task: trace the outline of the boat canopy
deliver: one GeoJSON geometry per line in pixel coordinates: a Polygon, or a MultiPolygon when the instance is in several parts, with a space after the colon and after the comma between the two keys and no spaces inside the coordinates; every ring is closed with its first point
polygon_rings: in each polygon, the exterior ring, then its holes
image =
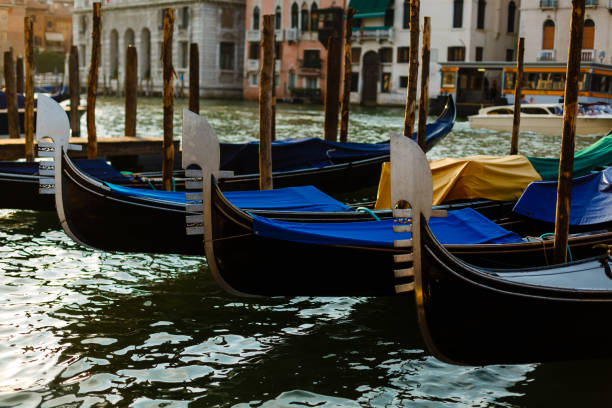
{"type": "MultiPolygon", "coordinates": [[[[100,180],[107,181],[113,183],[129,183],[132,178],[123,175],[112,167],[104,159],[74,159],[73,162],[79,169],[91,176],[100,180]]],[[[0,161],[0,173],[7,173],[29,175],[37,175],[39,170],[39,162],[24,162],[0,161]]]]}
{"type": "MultiPolygon", "coordinates": [[[[258,236],[294,242],[323,245],[350,245],[388,247],[393,247],[394,240],[409,239],[412,235],[408,232],[397,233],[393,231],[394,219],[377,221],[334,223],[302,223],[273,220],[258,216],[253,216],[253,230],[258,236]]],[[[436,238],[443,244],[478,244],[511,243],[522,242],[521,238],[515,233],[501,227],[471,208],[447,212],[449,217],[441,218],[433,218],[429,219],[429,225],[436,238]]]]}
{"type": "MultiPolygon", "coordinates": [[[[224,193],[225,197],[234,205],[239,208],[265,210],[288,211],[311,211],[334,212],[348,211],[351,209],[343,203],[336,200],[311,185],[301,187],[293,187],[270,190],[238,191],[224,193]]],[[[156,201],[171,202],[179,204],[187,204],[185,197],[185,192],[164,191],[133,188],[107,183],[106,184],[116,196],[126,196],[156,201]]]]}
{"type": "MultiPolygon", "coordinates": [[[[612,167],[603,171],[574,179],[572,183],[572,189],[570,209],[570,225],[590,225],[612,221],[612,167]]],[[[519,214],[535,219],[551,223],[555,222],[557,196],[557,182],[544,181],[531,183],[515,206],[514,211],[519,214]]]]}
{"type": "MultiPolygon", "coordinates": [[[[465,199],[474,199],[478,198],[502,201],[515,200],[519,198],[529,183],[542,179],[526,157],[517,155],[507,156],[492,156],[478,155],[461,158],[449,158],[430,161],[434,188],[433,205],[465,199]]],[[[376,209],[390,208],[390,168],[389,163],[384,163],[378,190],[376,209]]]]}
{"type": "MultiPolygon", "coordinates": [[[[590,146],[575,153],[574,158],[573,177],[578,177],[586,175],[595,170],[599,170],[612,165],[612,132],[590,146]]],[[[550,158],[528,157],[529,160],[538,173],[542,176],[542,180],[551,181],[558,179],[559,158],[550,158]]]]}
{"type": "Polygon", "coordinates": [[[367,18],[384,17],[387,9],[389,5],[390,0],[350,0],[349,4],[349,8],[355,9],[355,13],[354,18],[359,19],[363,18],[367,18]]]}

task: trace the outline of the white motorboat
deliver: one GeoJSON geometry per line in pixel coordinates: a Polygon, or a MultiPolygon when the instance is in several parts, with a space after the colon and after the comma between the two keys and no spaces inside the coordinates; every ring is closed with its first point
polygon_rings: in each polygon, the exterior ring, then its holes
{"type": "MultiPolygon", "coordinates": [[[[521,118],[520,127],[521,131],[529,131],[546,135],[562,135],[563,104],[521,104],[521,118]]],[[[595,103],[591,104],[580,104],[579,111],[576,121],[576,134],[582,136],[607,134],[612,128],[612,107],[604,103],[595,103]]],[[[471,128],[476,129],[487,129],[512,132],[514,106],[510,105],[481,108],[477,115],[468,116],[471,128]]]]}

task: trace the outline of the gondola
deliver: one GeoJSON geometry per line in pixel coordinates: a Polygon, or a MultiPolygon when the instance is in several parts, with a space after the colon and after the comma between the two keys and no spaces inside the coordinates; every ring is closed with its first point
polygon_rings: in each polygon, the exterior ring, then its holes
{"type": "MultiPolygon", "coordinates": [[[[330,195],[342,195],[364,189],[374,189],[378,182],[382,163],[389,160],[388,142],[375,144],[361,143],[329,143],[316,138],[299,141],[278,141],[273,143],[274,172],[273,179],[275,188],[279,188],[306,185],[312,185],[330,195]]],[[[38,197],[38,185],[41,178],[36,167],[30,168],[27,164],[11,162],[0,162],[0,188],[6,193],[0,199],[0,208],[32,209],[37,210],[53,210],[52,200],[38,197]]],[[[259,176],[256,172],[258,143],[223,144],[220,164],[223,171],[234,172],[232,176],[223,177],[218,181],[225,191],[236,191],[255,190],[259,188],[259,176]]],[[[430,149],[451,131],[455,120],[455,104],[450,96],[446,106],[437,120],[427,125],[427,148],[430,149]]],[[[150,180],[161,175],[158,173],[145,173],[147,183],[143,184],[129,177],[115,183],[140,187],[146,187],[150,180]]],[[[87,172],[88,167],[97,167],[82,162],[78,165],[87,172]]],[[[178,184],[184,179],[183,174],[177,172],[178,184]]],[[[116,172],[109,170],[116,178],[116,172]]]]}

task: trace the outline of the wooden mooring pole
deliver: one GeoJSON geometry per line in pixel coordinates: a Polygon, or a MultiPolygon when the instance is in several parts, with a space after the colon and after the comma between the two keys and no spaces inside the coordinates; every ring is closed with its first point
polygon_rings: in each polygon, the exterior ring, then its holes
{"type": "Polygon", "coordinates": [[[17,57],[16,62],[16,90],[17,94],[23,94],[25,90],[24,75],[24,62],[22,57],[17,57]]]}
{"type": "Polygon", "coordinates": [[[416,94],[417,88],[418,66],[419,29],[420,0],[410,0],[410,38],[409,61],[409,70],[407,91],[406,108],[404,122],[404,135],[412,137],[414,127],[416,112],[416,94]]]}
{"type": "Polygon", "coordinates": [[[585,0],[572,0],[572,12],[570,24],[570,36],[565,89],[564,94],[563,125],[557,196],[554,249],[553,259],[555,263],[563,263],[567,261],[567,252],[573,167],[575,142],[576,118],[578,111],[578,84],[580,77],[580,68],[585,6],[585,0]]]}
{"type": "Polygon", "coordinates": [[[352,28],[353,16],[355,12],[354,8],[349,8],[346,12],[345,32],[344,41],[344,67],[343,90],[341,109],[340,136],[340,142],[347,142],[348,138],[349,109],[350,105],[351,80],[352,70],[352,53],[351,46],[352,28]]]}
{"type": "Polygon", "coordinates": [[[125,136],[136,136],[137,106],[137,98],[138,76],[137,72],[138,68],[138,57],[136,47],[132,45],[129,45],[126,50],[125,90],[125,136]]]}
{"type": "Polygon", "coordinates": [[[163,31],[162,55],[163,75],[163,129],[164,133],[163,144],[163,154],[162,173],[164,190],[172,191],[172,175],[174,163],[173,122],[173,99],[174,89],[173,85],[174,73],[172,58],[172,50],[173,30],[175,18],[175,10],[171,8],[164,8],[163,31]]]}
{"type": "Polygon", "coordinates": [[[418,123],[417,142],[423,151],[426,151],[426,128],[428,109],[428,96],[429,76],[430,54],[430,34],[431,30],[430,17],[424,17],[423,34],[423,39],[421,61],[421,87],[419,103],[419,114],[418,123]]]}
{"type": "Polygon", "coordinates": [[[98,81],[101,43],[101,2],[93,2],[92,35],[92,41],[91,56],[88,79],[87,114],[87,126],[88,136],[87,155],[88,159],[95,159],[98,154],[96,129],[95,124],[95,107],[98,81]]]}
{"type": "Polygon", "coordinates": [[[327,63],[326,65],[327,73],[324,110],[324,137],[326,141],[336,142],[338,137],[338,122],[341,78],[341,69],[343,49],[343,13],[341,9],[338,9],[338,13],[334,18],[334,29],[328,40],[327,55],[327,63]]]}
{"type": "Polygon", "coordinates": [[[524,38],[520,37],[518,41],[517,54],[517,71],[515,79],[514,104],[512,136],[510,154],[514,155],[518,154],[518,145],[520,126],[520,107],[521,101],[524,58],[524,38]]]}
{"type": "Polygon", "coordinates": [[[10,138],[20,138],[20,133],[18,112],[15,76],[15,68],[13,58],[13,53],[12,49],[4,53],[4,74],[6,93],[5,92],[6,99],[7,111],[8,129],[10,138]]]}
{"type": "Polygon", "coordinates": [[[199,89],[200,91],[199,76],[199,51],[197,43],[191,43],[190,46],[189,69],[189,110],[194,113],[199,114],[200,110],[200,96],[199,89]]]}
{"type": "Polygon", "coordinates": [[[70,123],[73,137],[80,137],[80,125],[78,108],[80,104],[80,87],[78,46],[71,46],[71,49],[69,57],[69,83],[70,105],[70,123]]]}
{"type": "Polygon", "coordinates": [[[33,161],[35,156],[34,147],[34,73],[35,69],[34,62],[34,46],[33,21],[31,17],[24,17],[25,48],[25,93],[24,116],[25,148],[25,156],[27,161],[33,161]]]}
{"type": "Polygon", "coordinates": [[[276,59],[280,59],[281,57],[276,55],[276,34],[275,32],[274,39],[273,56],[274,64],[272,82],[272,97],[271,102],[272,100],[271,117],[271,136],[270,138],[272,142],[276,140],[276,81],[276,59]]]}
{"type": "Polygon", "coordinates": [[[274,80],[274,15],[265,15],[263,18],[263,31],[261,47],[261,52],[262,56],[261,60],[259,94],[260,135],[259,154],[259,167],[260,175],[259,182],[260,190],[268,190],[273,189],[271,139],[272,141],[272,104],[274,80]]]}

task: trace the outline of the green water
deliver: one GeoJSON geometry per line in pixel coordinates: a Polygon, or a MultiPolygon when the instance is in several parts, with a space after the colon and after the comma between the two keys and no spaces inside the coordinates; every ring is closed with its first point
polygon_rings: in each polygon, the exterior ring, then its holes
{"type": "MultiPolygon", "coordinates": [[[[245,299],[227,295],[215,285],[202,258],[143,254],[105,253],[84,248],[71,241],[60,229],[54,214],[0,209],[0,407],[100,407],[104,406],[165,407],[386,407],[421,406],[426,407],[611,406],[612,398],[610,361],[479,367],[455,367],[440,362],[423,351],[410,298],[297,298],[245,299]]],[[[244,102],[202,101],[201,113],[207,116],[222,141],[245,141],[257,137],[257,105],[244,102]]],[[[471,130],[466,122],[459,122],[452,134],[430,152],[430,158],[476,154],[504,154],[508,149],[510,134],[471,130]]],[[[350,127],[352,141],[374,141],[386,139],[390,131],[401,131],[404,111],[395,108],[355,109],[352,113],[350,127]]],[[[323,119],[320,107],[278,105],[278,138],[320,135],[323,119]]],[[[123,129],[122,104],[118,98],[98,100],[98,135],[120,135],[123,129]]],[[[142,98],[139,102],[139,135],[161,136],[161,100],[142,98]]],[[[559,138],[524,133],[520,148],[526,154],[553,155],[559,146],[559,138]]],[[[180,136],[179,103],[176,109],[175,134],[180,136]]],[[[594,139],[578,139],[578,148],[590,144],[594,139]]],[[[259,273],[256,264],[249,273],[259,273]]]]}

